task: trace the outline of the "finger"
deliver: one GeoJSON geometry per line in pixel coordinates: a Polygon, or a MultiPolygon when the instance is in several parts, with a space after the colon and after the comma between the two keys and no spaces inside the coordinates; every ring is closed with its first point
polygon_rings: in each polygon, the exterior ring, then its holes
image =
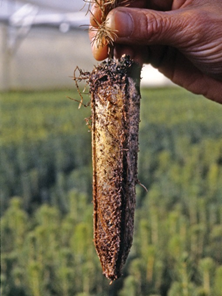
{"type": "Polygon", "coordinates": [[[163,12],[145,9],[129,8],[122,8],[118,7],[110,12],[107,17],[107,25],[111,30],[116,31],[118,36],[115,41],[116,43],[135,44],[144,45],[161,44],[179,47],[187,46],[187,42],[192,42],[193,38],[198,32],[198,25],[190,14],[183,11],[181,12],[175,11],[163,12]]]}
{"type": "MultiPolygon", "coordinates": [[[[172,9],[177,9],[182,7],[182,5],[184,5],[187,0],[173,0],[175,1],[171,1],[173,2],[172,5],[172,9]]],[[[189,1],[188,0],[188,5],[190,5],[189,1]]]]}
{"type": "Polygon", "coordinates": [[[148,51],[147,47],[142,46],[142,47],[135,45],[124,45],[116,44],[115,47],[114,53],[115,57],[119,59],[123,55],[125,54],[130,56],[130,58],[136,62],[141,65],[146,62],[148,62],[148,55],[149,51],[148,51]]]}
{"type": "MultiPolygon", "coordinates": [[[[90,9],[90,24],[95,27],[98,27],[97,21],[99,23],[101,23],[101,19],[102,15],[100,6],[96,3],[93,3],[90,9]]],[[[145,0],[133,0],[135,1],[130,1],[130,3],[128,3],[126,2],[128,7],[142,8],[146,8],[147,6],[147,1],[145,0]]],[[[126,5],[121,5],[123,6],[127,5],[125,4],[126,5]]]]}
{"type": "Polygon", "coordinates": [[[91,41],[91,46],[93,55],[96,60],[101,61],[107,58],[108,54],[108,47],[107,45],[103,45],[102,47],[101,43],[98,42],[95,37],[96,37],[97,32],[96,29],[91,30],[90,28],[89,31],[89,37],[91,41]]]}
{"type": "MultiPolygon", "coordinates": [[[[156,10],[165,11],[170,10],[172,7],[173,0],[164,0],[166,1],[160,0],[155,0],[151,1],[143,0],[133,0],[135,1],[130,1],[130,3],[127,3],[127,7],[138,8],[147,8],[156,10]]],[[[90,24],[95,27],[98,27],[97,22],[101,23],[101,11],[100,7],[97,3],[93,3],[90,10],[91,14],[90,15],[90,24]],[[96,18],[96,22],[95,20],[96,18]]],[[[185,0],[175,0],[173,6],[174,4],[174,9],[178,8],[185,0]]]]}
{"type": "Polygon", "coordinates": [[[101,23],[101,16],[102,18],[101,10],[98,5],[99,4],[94,3],[90,9],[90,25],[94,27],[98,27],[98,23],[101,23]]]}
{"type": "Polygon", "coordinates": [[[189,61],[185,56],[175,49],[168,47],[168,52],[166,52],[158,68],[158,70],[175,83],[190,91],[194,93],[203,95],[207,98],[222,104],[222,99],[221,95],[222,91],[222,86],[221,82],[214,79],[209,76],[204,74],[189,61]]]}

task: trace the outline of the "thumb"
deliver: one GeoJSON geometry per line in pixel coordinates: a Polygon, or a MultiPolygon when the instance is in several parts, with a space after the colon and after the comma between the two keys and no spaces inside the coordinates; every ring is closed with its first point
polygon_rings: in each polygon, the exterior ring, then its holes
{"type": "Polygon", "coordinates": [[[193,40],[193,37],[197,31],[197,23],[193,27],[194,20],[194,16],[192,17],[191,13],[183,10],[178,10],[163,12],[146,9],[119,7],[110,12],[107,17],[107,26],[116,33],[117,36],[115,40],[116,43],[127,44],[150,45],[157,44],[162,44],[177,47],[187,47],[187,42],[193,40]]]}

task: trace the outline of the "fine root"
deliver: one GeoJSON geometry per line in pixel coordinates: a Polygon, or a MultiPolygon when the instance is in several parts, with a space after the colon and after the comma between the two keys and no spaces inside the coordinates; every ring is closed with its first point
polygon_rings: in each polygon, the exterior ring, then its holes
{"type": "Polygon", "coordinates": [[[80,109],[82,105],[85,107],[89,106],[90,103],[86,104],[88,105],[83,104],[83,97],[82,93],[84,93],[86,89],[89,84],[90,72],[85,72],[82,70],[77,66],[74,71],[73,75],[73,79],[75,82],[76,87],[80,97],[80,101],[69,97],[68,98],[79,103],[78,109],[80,109]],[[81,82],[84,81],[86,85],[81,93],[78,82],[81,82]],[[79,75],[76,75],[77,70],[79,73],[79,75]]]}

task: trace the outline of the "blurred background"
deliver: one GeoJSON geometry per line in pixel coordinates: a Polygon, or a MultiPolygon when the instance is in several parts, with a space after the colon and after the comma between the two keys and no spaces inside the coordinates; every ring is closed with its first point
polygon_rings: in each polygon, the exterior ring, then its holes
{"type": "MultiPolygon", "coordinates": [[[[91,134],[85,120],[90,117],[90,107],[78,109],[78,103],[66,98],[80,99],[72,78],[73,71],[77,65],[84,70],[90,71],[95,63],[92,57],[87,33],[82,25],[88,25],[83,0],[36,0],[24,1],[0,0],[0,171],[1,231],[1,296],[186,296],[222,296],[222,115],[222,106],[174,86],[154,69],[148,65],[143,69],[138,169],[140,182],[146,186],[148,193],[141,186],[137,185],[137,204],[133,245],[120,279],[111,285],[103,275],[93,242],[93,225],[91,143],[91,134]]],[[[83,103],[88,103],[90,99],[86,92],[83,103]]]]}
{"type": "MultiPolygon", "coordinates": [[[[87,30],[87,26],[89,23],[89,17],[86,13],[88,5],[82,0],[66,0],[62,1],[56,0],[35,0],[25,1],[1,0],[0,5],[0,90],[25,89],[25,90],[44,89],[67,87],[73,85],[71,78],[73,71],[77,65],[81,68],[87,70],[91,69],[96,62],[92,56],[87,30]]],[[[156,70],[149,66],[143,68],[142,78],[143,76],[142,84],[156,86],[169,84],[170,82],[156,70]]]]}

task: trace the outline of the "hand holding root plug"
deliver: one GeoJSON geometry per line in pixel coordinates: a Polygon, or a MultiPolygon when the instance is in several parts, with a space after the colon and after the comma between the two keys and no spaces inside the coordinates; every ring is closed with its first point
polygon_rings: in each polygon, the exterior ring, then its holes
{"type": "MultiPolygon", "coordinates": [[[[114,54],[118,58],[123,54],[129,54],[131,58],[137,61],[141,64],[145,63],[149,63],[170,79],[175,83],[194,93],[203,95],[207,98],[222,104],[222,0],[134,0],[126,7],[118,7],[109,12],[107,18],[106,25],[109,30],[114,32],[114,54]]],[[[101,19],[101,11],[95,3],[92,8],[92,13],[90,22],[93,29],[89,33],[91,41],[95,38],[96,32],[101,19]]],[[[96,60],[104,60],[108,55],[108,46],[97,45],[97,42],[92,42],[92,51],[96,60]]]]}

